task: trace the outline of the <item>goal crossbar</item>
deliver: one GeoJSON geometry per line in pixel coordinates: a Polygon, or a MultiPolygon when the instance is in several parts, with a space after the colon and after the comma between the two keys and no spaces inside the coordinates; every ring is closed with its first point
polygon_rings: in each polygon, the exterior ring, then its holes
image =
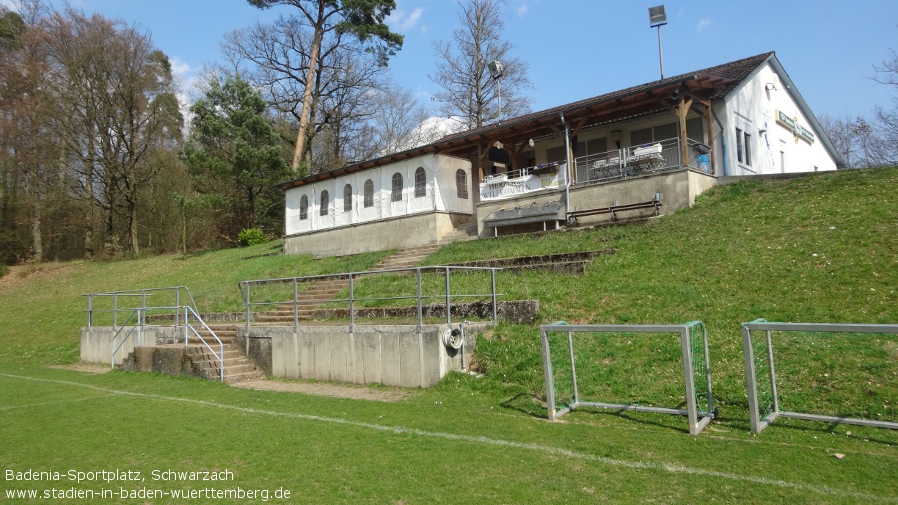
{"type": "Polygon", "coordinates": [[[680,325],[572,325],[562,322],[540,326],[540,333],[546,391],[548,418],[553,421],[579,407],[591,407],[622,411],[634,411],[688,416],[690,434],[697,435],[714,417],[713,398],[711,390],[710,369],[706,328],[700,320],[680,325]],[[588,401],[581,400],[578,389],[573,340],[573,333],[672,333],[680,335],[687,408],[681,409],[588,401]],[[554,380],[549,339],[549,333],[568,333],[568,346],[573,388],[573,396],[570,402],[560,408],[556,405],[554,380]],[[692,343],[692,334],[693,330],[700,330],[702,339],[701,374],[707,387],[702,393],[707,396],[707,408],[700,409],[697,401],[692,343]]]}

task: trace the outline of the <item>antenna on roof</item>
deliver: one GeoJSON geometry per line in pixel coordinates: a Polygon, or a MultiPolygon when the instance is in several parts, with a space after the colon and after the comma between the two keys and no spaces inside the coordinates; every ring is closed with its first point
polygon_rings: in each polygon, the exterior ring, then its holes
{"type": "Polygon", "coordinates": [[[663,4],[658,6],[649,8],[650,26],[652,28],[658,27],[659,62],[660,68],[661,80],[663,80],[663,60],[660,27],[667,24],[665,8],[663,4]]]}

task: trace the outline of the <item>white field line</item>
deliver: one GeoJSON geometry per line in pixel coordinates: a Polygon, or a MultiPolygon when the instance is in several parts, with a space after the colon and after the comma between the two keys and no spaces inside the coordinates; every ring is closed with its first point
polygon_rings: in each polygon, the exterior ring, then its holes
{"type": "Polygon", "coordinates": [[[556,447],[477,436],[425,431],[413,428],[390,426],[308,414],[290,413],[250,408],[192,399],[110,389],[77,382],[0,373],[2,377],[80,387],[113,395],[131,396],[157,400],[176,402],[268,416],[323,422],[404,435],[414,435],[427,438],[434,438],[533,451],[574,459],[596,462],[609,466],[654,471],[660,470],[675,474],[696,475],[757,484],[837,497],[842,497],[884,503],[898,503],[898,497],[878,496],[837,489],[826,486],[797,483],[775,479],[695,468],[673,464],[627,461],[581,453],[556,447]]]}
{"type": "Polygon", "coordinates": [[[119,395],[117,392],[110,392],[105,394],[89,396],[80,398],[62,400],[51,402],[34,403],[28,404],[9,406],[0,407],[0,411],[6,411],[15,409],[19,409],[55,405],[67,403],[78,402],[98,398],[102,398],[119,395]]]}

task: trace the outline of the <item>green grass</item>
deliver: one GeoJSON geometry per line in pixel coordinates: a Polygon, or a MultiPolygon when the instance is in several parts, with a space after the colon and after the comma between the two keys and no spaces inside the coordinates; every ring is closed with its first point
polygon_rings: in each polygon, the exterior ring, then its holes
{"type": "MultiPolygon", "coordinates": [[[[78,360],[78,329],[85,322],[83,293],[187,284],[203,312],[241,310],[238,280],[367,270],[385,255],[375,254],[336,259],[275,255],[279,245],[109,263],[83,262],[16,267],[0,280],[0,434],[3,471],[119,468],[139,471],[229,469],[235,473],[234,487],[291,490],[290,503],[451,503],[489,501],[499,503],[685,503],[898,503],[898,435],[897,431],[781,419],[758,436],[749,432],[739,323],[762,317],[772,321],[898,323],[898,206],[893,203],[898,169],[835,173],[786,181],[746,182],[711,190],[694,207],[645,224],[458,243],[442,248],[425,261],[432,265],[458,261],[615,248],[618,253],[596,257],[583,277],[541,272],[500,273],[497,286],[507,299],[540,299],[540,322],[674,324],[700,319],[708,326],[714,389],[721,416],[698,437],[688,436],[685,417],[578,410],[556,423],[546,423],[538,327],[502,323],[479,339],[475,361],[484,378],[452,373],[436,387],[393,404],[236,389],[196,379],[116,372],[99,376],[43,367],[78,360]]],[[[840,413],[895,417],[898,351],[894,337],[870,336],[862,346],[839,338],[783,336],[777,361],[786,407],[840,413]]],[[[584,391],[610,401],[677,406],[680,402],[675,336],[621,338],[599,337],[584,346],[577,372],[596,378],[584,391]]],[[[406,290],[411,277],[359,282],[358,293],[382,293],[383,283],[406,290]]],[[[49,488],[49,483],[4,481],[0,490],[49,488]]],[[[484,276],[472,275],[458,281],[458,289],[482,289],[484,276]]],[[[177,503],[174,499],[93,501],[97,503],[177,503]]],[[[201,485],[146,483],[146,487],[169,489],[201,485]]],[[[437,278],[427,288],[441,289],[437,278]]]]}

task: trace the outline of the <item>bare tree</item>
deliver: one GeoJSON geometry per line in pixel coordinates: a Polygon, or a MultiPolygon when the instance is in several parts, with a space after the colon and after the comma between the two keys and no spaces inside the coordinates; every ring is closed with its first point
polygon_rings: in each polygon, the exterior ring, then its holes
{"type": "Polygon", "coordinates": [[[876,148],[873,154],[873,163],[880,166],[893,166],[898,165],[898,54],[893,50],[889,50],[889,58],[874,67],[876,73],[873,79],[877,83],[888,86],[892,89],[893,97],[891,109],[879,106],[874,109],[874,115],[875,127],[878,138],[876,148]]]}
{"type": "Polygon", "coordinates": [[[339,35],[348,34],[353,36],[362,44],[368,43],[367,49],[376,54],[380,63],[385,65],[388,57],[401,47],[403,40],[402,35],[392,33],[384,21],[395,6],[395,0],[368,0],[364,1],[334,0],[247,0],[250,4],[260,8],[266,8],[279,4],[290,5],[298,9],[312,30],[312,37],[306,65],[306,77],[299,120],[299,127],[292,167],[294,172],[298,170],[301,161],[305,155],[306,137],[311,115],[314,110],[312,102],[314,79],[325,34],[332,32],[339,35]]]}
{"type": "Polygon", "coordinates": [[[63,13],[55,12],[44,22],[56,68],[52,81],[59,96],[60,122],[57,130],[64,146],[79,163],[75,179],[87,196],[107,210],[107,239],[112,235],[114,212],[124,216],[128,249],[133,254],[139,253],[138,226],[138,206],[143,188],[162,168],[158,163],[152,163],[154,151],[178,149],[182,119],[176,98],[170,64],[166,55],[154,49],[149,36],[135,29],[96,15],[88,17],[70,8],[63,13]],[[94,191],[95,185],[102,189],[102,195],[94,191]]]}
{"type": "Polygon", "coordinates": [[[2,36],[4,42],[0,51],[0,124],[0,162],[3,166],[3,187],[0,191],[0,211],[4,220],[0,234],[12,240],[18,258],[26,256],[36,261],[44,260],[45,240],[45,217],[61,202],[55,197],[65,183],[60,174],[60,157],[51,132],[55,97],[47,78],[50,66],[44,32],[34,25],[40,14],[39,4],[32,2],[21,5],[22,15],[7,12],[3,13],[2,36]],[[26,251],[24,238],[26,228],[31,233],[26,251]]]}
{"type": "Polygon", "coordinates": [[[370,137],[369,157],[385,155],[409,149],[436,141],[442,134],[434,131],[429,120],[432,116],[429,110],[420,104],[411,91],[403,88],[395,83],[390,83],[387,87],[371,98],[373,102],[377,104],[375,115],[369,123],[370,137]]]}
{"type": "Polygon", "coordinates": [[[529,111],[529,100],[521,93],[532,86],[527,76],[528,66],[513,54],[513,46],[501,37],[504,26],[502,8],[505,0],[471,0],[465,4],[460,3],[461,11],[459,15],[461,28],[454,30],[452,41],[441,41],[434,44],[433,49],[438,62],[435,72],[428,77],[443,89],[434,95],[441,104],[440,111],[444,117],[460,117],[469,128],[476,128],[509,117],[513,117],[529,111]],[[503,75],[498,79],[492,79],[487,66],[493,61],[499,61],[504,69],[503,75]],[[501,114],[499,99],[501,85],[501,114]]]}
{"type": "MultiPolygon", "coordinates": [[[[306,144],[304,156],[312,172],[320,172],[357,160],[356,142],[365,136],[358,134],[376,109],[368,98],[383,86],[386,70],[378,59],[354,44],[346,44],[346,37],[339,33],[329,33],[323,39],[312,83],[308,117],[302,114],[307,76],[303,70],[311,42],[302,20],[292,16],[282,17],[270,24],[257,24],[247,29],[232,32],[226,36],[223,50],[233,70],[262,90],[275,115],[281,116],[281,123],[285,126],[292,122],[294,126],[292,136],[304,117],[310,121],[304,138],[306,144]]],[[[228,69],[220,69],[216,74],[227,75],[228,69]]],[[[280,128],[282,135],[289,128],[280,128]]]]}

